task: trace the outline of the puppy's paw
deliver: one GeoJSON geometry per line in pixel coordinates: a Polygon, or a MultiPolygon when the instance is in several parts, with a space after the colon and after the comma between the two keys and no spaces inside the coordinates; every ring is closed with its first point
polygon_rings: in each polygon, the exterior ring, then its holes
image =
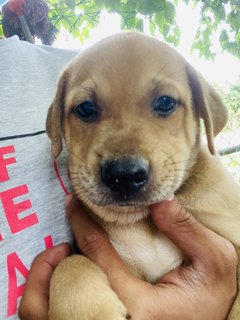
{"type": "Polygon", "coordinates": [[[104,272],[87,258],[83,256],[76,255],[64,259],[55,270],[51,280],[50,291],[49,314],[49,320],[92,320],[123,320],[130,319],[128,315],[125,307],[116,294],[111,288],[104,272]]]}

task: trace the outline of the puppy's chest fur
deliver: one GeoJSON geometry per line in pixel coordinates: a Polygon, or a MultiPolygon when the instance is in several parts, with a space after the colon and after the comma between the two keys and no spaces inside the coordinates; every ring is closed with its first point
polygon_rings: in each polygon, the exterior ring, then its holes
{"type": "Polygon", "coordinates": [[[109,236],[114,247],[118,253],[125,262],[130,270],[137,276],[149,282],[153,283],[160,279],[164,274],[180,265],[183,259],[182,255],[175,245],[170,241],[160,232],[156,228],[149,219],[138,222],[133,225],[123,226],[125,225],[113,226],[105,226],[105,229],[109,235],[109,236]]]}

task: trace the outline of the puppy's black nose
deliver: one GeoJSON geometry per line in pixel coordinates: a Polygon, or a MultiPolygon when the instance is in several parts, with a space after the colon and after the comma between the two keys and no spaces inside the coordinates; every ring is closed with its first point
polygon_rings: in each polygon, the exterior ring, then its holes
{"type": "Polygon", "coordinates": [[[148,180],[149,174],[149,169],[148,162],[144,158],[134,157],[128,158],[121,158],[117,160],[111,160],[107,161],[102,165],[101,170],[101,178],[104,184],[108,187],[114,192],[118,193],[123,199],[127,199],[132,194],[138,191],[144,187],[148,180]]]}

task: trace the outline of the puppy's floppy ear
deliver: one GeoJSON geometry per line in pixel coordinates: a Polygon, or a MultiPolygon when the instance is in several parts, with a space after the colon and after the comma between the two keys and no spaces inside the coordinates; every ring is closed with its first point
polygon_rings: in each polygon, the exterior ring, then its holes
{"type": "Polygon", "coordinates": [[[215,150],[213,140],[216,135],[223,129],[227,121],[228,117],[227,109],[222,100],[220,96],[210,84],[189,64],[187,64],[186,69],[190,86],[192,91],[193,101],[196,108],[197,114],[203,119],[207,137],[209,151],[213,154],[215,154],[215,150]]]}
{"type": "Polygon", "coordinates": [[[62,148],[63,121],[64,113],[64,106],[66,86],[66,76],[65,71],[61,76],[58,82],[57,90],[53,101],[48,111],[48,113],[46,123],[46,131],[52,143],[51,146],[51,154],[54,159],[58,157],[61,152],[62,148]]]}

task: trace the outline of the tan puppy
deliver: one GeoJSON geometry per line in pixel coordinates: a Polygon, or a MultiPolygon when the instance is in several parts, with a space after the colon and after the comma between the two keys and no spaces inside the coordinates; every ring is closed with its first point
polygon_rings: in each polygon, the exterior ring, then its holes
{"type": "MultiPolygon", "coordinates": [[[[167,272],[182,263],[182,256],[178,249],[154,227],[149,217],[149,205],[176,195],[180,202],[200,221],[221,235],[232,241],[238,249],[240,245],[240,188],[221,163],[214,150],[213,137],[217,135],[225,125],[227,118],[226,109],[217,93],[182,57],[167,45],[153,38],[139,33],[129,32],[109,37],[81,53],[77,58],[72,61],[62,74],[54,101],[49,110],[47,121],[47,132],[52,141],[52,155],[55,159],[61,153],[63,137],[70,155],[70,166],[71,178],[75,194],[81,199],[93,217],[105,228],[114,246],[131,270],[139,277],[154,282],[167,272]],[[203,119],[208,143],[208,149],[202,146],[200,135],[200,119],[203,119]]],[[[103,272],[85,257],[73,256],[62,262],[56,270],[51,283],[49,319],[114,320],[127,319],[127,311],[111,288],[103,272]]],[[[229,319],[239,319],[239,299],[237,299],[229,319]]]]}

